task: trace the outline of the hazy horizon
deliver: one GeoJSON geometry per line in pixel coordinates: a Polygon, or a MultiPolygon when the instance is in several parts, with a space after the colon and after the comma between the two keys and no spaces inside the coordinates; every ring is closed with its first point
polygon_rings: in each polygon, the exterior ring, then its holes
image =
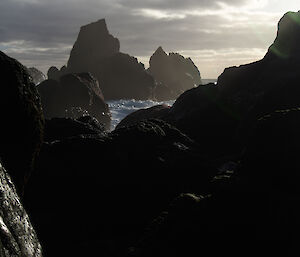
{"type": "Polygon", "coordinates": [[[67,63],[70,51],[76,39],[81,26],[104,18],[111,34],[120,40],[120,51],[134,56],[147,67],[150,56],[161,45],[166,52],[177,52],[186,57],[191,57],[204,79],[216,79],[226,67],[248,63],[261,59],[266,53],[268,48],[273,42],[276,36],[278,20],[288,11],[298,11],[299,7],[296,0],[285,2],[277,0],[190,0],[186,1],[172,0],[154,0],[150,1],[132,0],[88,0],[83,2],[78,0],[2,0],[0,4],[0,50],[17,59],[28,67],[35,67],[46,73],[49,67],[53,65],[59,68],[67,63]]]}

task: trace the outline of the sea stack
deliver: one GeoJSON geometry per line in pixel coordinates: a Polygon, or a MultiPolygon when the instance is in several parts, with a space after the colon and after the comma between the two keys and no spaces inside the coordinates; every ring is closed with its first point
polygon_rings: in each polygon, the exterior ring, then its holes
{"type": "Polygon", "coordinates": [[[101,62],[104,58],[111,57],[115,54],[119,53],[120,47],[120,43],[118,39],[110,35],[104,18],[100,20],[81,27],[78,37],[71,51],[67,66],[70,73],[85,72],[93,72],[97,71],[97,68],[101,62]]]}
{"type": "MultiPolygon", "coordinates": [[[[63,71],[64,74],[71,73],[76,73],[89,72],[97,78],[106,100],[117,99],[136,99],[145,100],[151,98],[154,87],[154,79],[145,69],[143,64],[139,62],[136,58],[124,53],[120,52],[120,44],[119,40],[110,34],[107,28],[105,19],[100,20],[81,27],[78,37],[71,51],[67,66],[63,71]]],[[[54,74],[53,78],[59,77],[59,70],[52,67],[51,74],[54,74]]]]}
{"type": "Polygon", "coordinates": [[[159,100],[166,100],[175,99],[181,94],[185,91],[198,85],[202,84],[200,73],[198,69],[190,58],[186,58],[181,55],[177,53],[171,53],[167,54],[160,45],[154,53],[150,58],[148,72],[154,77],[156,82],[155,97],[159,100]]]}

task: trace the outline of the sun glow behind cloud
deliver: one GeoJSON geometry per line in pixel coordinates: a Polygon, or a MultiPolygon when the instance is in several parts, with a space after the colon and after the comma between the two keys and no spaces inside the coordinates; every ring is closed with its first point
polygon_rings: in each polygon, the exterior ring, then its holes
{"type": "Polygon", "coordinates": [[[24,63],[36,66],[46,72],[49,66],[54,65],[60,67],[66,63],[72,46],[75,41],[80,26],[102,18],[106,18],[109,31],[121,41],[121,51],[135,56],[147,66],[149,58],[158,46],[162,46],[167,52],[180,52],[186,57],[191,57],[199,68],[204,78],[216,78],[227,66],[244,64],[262,58],[276,37],[277,23],[286,11],[298,11],[299,5],[298,0],[283,1],[279,0],[188,0],[184,1],[174,0],[89,0],[85,1],[75,0],[0,0],[0,49],[24,63]]]}

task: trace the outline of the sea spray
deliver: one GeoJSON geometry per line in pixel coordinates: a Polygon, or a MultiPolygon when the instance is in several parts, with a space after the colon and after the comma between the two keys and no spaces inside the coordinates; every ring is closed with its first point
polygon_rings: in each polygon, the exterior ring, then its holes
{"type": "Polygon", "coordinates": [[[171,106],[172,106],[175,101],[175,100],[166,101],[162,102],[158,102],[151,100],[138,100],[132,99],[126,100],[120,99],[122,100],[115,100],[107,101],[111,114],[111,130],[114,130],[118,123],[129,114],[140,109],[148,108],[156,105],[165,104],[171,106]]]}

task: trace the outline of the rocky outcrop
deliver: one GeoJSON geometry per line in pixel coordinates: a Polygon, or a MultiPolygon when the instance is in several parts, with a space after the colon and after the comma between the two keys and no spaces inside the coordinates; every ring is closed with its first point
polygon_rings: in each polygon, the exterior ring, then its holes
{"type": "Polygon", "coordinates": [[[151,99],[154,86],[154,81],[151,75],[148,74],[145,69],[143,64],[138,62],[136,58],[124,53],[118,53],[113,56],[102,61],[99,70],[94,72],[101,83],[101,88],[106,99],[135,99],[144,100],[151,99]]]}
{"type": "Polygon", "coordinates": [[[101,88],[106,99],[148,99],[152,97],[152,93],[154,86],[154,80],[146,71],[143,64],[139,63],[137,59],[127,54],[121,53],[119,40],[111,35],[108,30],[104,19],[98,21],[81,27],[78,37],[71,51],[66,69],[59,71],[53,67],[50,78],[58,78],[62,72],[67,73],[72,73],[91,72],[98,80],[100,82],[101,88]]]}
{"type": "Polygon", "coordinates": [[[300,250],[296,247],[299,236],[297,232],[300,227],[298,217],[300,209],[297,203],[300,199],[300,191],[298,186],[299,176],[298,172],[300,164],[297,157],[299,150],[297,143],[299,139],[300,109],[287,109],[274,112],[259,118],[257,125],[253,132],[242,159],[239,165],[228,165],[218,174],[211,179],[208,193],[201,195],[185,193],[174,199],[168,207],[148,226],[140,240],[130,247],[130,256],[164,256],[168,254],[176,256],[197,256],[204,252],[208,252],[210,256],[238,256],[246,249],[250,249],[242,255],[249,256],[259,252],[259,256],[264,256],[270,254],[298,255],[300,250]]]}
{"type": "Polygon", "coordinates": [[[57,80],[59,80],[63,75],[67,74],[66,67],[66,66],[61,67],[60,71],[57,67],[53,66],[52,66],[48,69],[47,74],[48,79],[57,80]]]}
{"type": "Polygon", "coordinates": [[[20,257],[42,257],[42,248],[37,237],[37,235],[33,227],[27,214],[22,205],[13,183],[5,169],[4,169],[0,162],[0,193],[1,197],[0,202],[0,255],[4,257],[9,257],[13,256],[20,257]]]}
{"type": "Polygon", "coordinates": [[[137,123],[143,120],[152,119],[163,119],[163,118],[169,111],[170,107],[165,104],[161,104],[163,105],[158,105],[148,108],[144,109],[140,109],[128,115],[122,120],[120,122],[116,127],[116,129],[123,127],[129,126],[137,123]]]}
{"type": "Polygon", "coordinates": [[[120,43],[118,39],[109,34],[105,20],[103,19],[100,20],[81,27],[76,41],[71,51],[67,66],[69,72],[77,73],[82,72],[92,72],[95,76],[98,72],[97,71],[99,65],[103,59],[114,56],[115,54],[119,53],[120,43]]]}
{"type": "Polygon", "coordinates": [[[177,53],[171,53],[167,54],[160,46],[150,58],[148,71],[154,78],[156,82],[156,86],[154,95],[159,101],[164,100],[172,100],[177,98],[181,94],[185,91],[201,84],[202,84],[201,79],[200,73],[198,69],[190,58],[185,58],[181,55],[177,53]]]}
{"type": "Polygon", "coordinates": [[[265,114],[281,109],[285,109],[294,108],[300,106],[299,98],[300,94],[299,88],[297,85],[300,79],[299,72],[300,64],[299,45],[293,41],[300,37],[300,32],[299,27],[296,21],[300,16],[299,12],[295,13],[288,13],[283,16],[278,25],[279,29],[276,39],[263,59],[253,63],[225,69],[218,79],[217,85],[210,84],[189,90],[182,94],[173,105],[168,115],[164,119],[200,143],[211,153],[222,155],[230,153],[240,153],[249,139],[250,134],[255,125],[256,120],[265,114]],[[291,54],[280,55],[273,49],[283,49],[279,51],[286,53],[289,50],[291,54]],[[281,38],[288,38],[287,42],[281,38]]]}
{"type": "Polygon", "coordinates": [[[110,113],[107,105],[104,100],[104,97],[97,81],[90,73],[82,73],[78,74],[68,74],[63,76],[58,80],[47,80],[37,86],[38,90],[41,96],[44,114],[46,119],[57,117],[63,117],[78,118],[84,115],[90,115],[96,118],[100,122],[104,124],[108,130],[110,127],[110,113]]]}
{"type": "Polygon", "coordinates": [[[225,69],[218,79],[218,84],[222,90],[222,94],[224,97],[239,98],[239,102],[243,102],[243,97],[252,97],[256,99],[277,87],[279,87],[289,83],[292,81],[299,81],[299,76],[298,71],[300,64],[300,48],[297,43],[300,36],[299,27],[297,21],[300,17],[300,13],[288,12],[281,19],[278,24],[278,29],[277,36],[273,44],[269,48],[267,53],[263,59],[259,61],[237,67],[232,67],[225,69]]]}
{"type": "Polygon", "coordinates": [[[70,118],[55,118],[48,120],[47,118],[45,123],[44,138],[45,142],[51,142],[57,140],[61,140],[65,138],[78,136],[83,135],[92,135],[105,134],[105,129],[103,125],[98,122],[98,120],[93,117],[89,116],[83,116],[75,120],[70,118]]]}
{"type": "Polygon", "coordinates": [[[45,80],[46,80],[46,77],[41,71],[34,67],[30,67],[29,69],[28,67],[28,71],[33,80],[33,81],[36,85],[40,83],[45,80]]]}
{"type": "MultiPolygon", "coordinates": [[[[85,128],[74,121],[74,129],[70,129],[73,124],[66,120],[64,127],[71,133],[67,133],[62,129],[57,129],[57,126],[48,127],[46,137],[51,139],[44,144],[35,175],[25,193],[25,202],[34,222],[37,226],[40,239],[44,246],[44,252],[50,256],[56,253],[57,249],[62,249],[60,253],[75,256],[91,256],[96,253],[102,255],[108,252],[113,255],[123,252],[129,243],[133,241],[151,219],[155,217],[170,200],[185,188],[187,190],[200,185],[198,181],[206,181],[210,175],[201,162],[202,158],[196,154],[194,142],[176,129],[163,121],[155,120],[144,121],[134,125],[118,129],[106,135],[94,133],[90,128],[85,128]],[[59,227],[61,232],[56,233],[59,227]],[[82,223],[77,222],[82,219],[82,223]]],[[[57,120],[51,120],[58,124],[57,120]]]]}
{"type": "Polygon", "coordinates": [[[0,115],[1,119],[0,134],[0,157],[3,164],[9,172],[20,193],[28,177],[33,166],[42,142],[42,136],[44,124],[44,120],[39,95],[26,67],[25,67],[17,61],[0,52],[0,71],[1,76],[0,101],[0,115]]]}

